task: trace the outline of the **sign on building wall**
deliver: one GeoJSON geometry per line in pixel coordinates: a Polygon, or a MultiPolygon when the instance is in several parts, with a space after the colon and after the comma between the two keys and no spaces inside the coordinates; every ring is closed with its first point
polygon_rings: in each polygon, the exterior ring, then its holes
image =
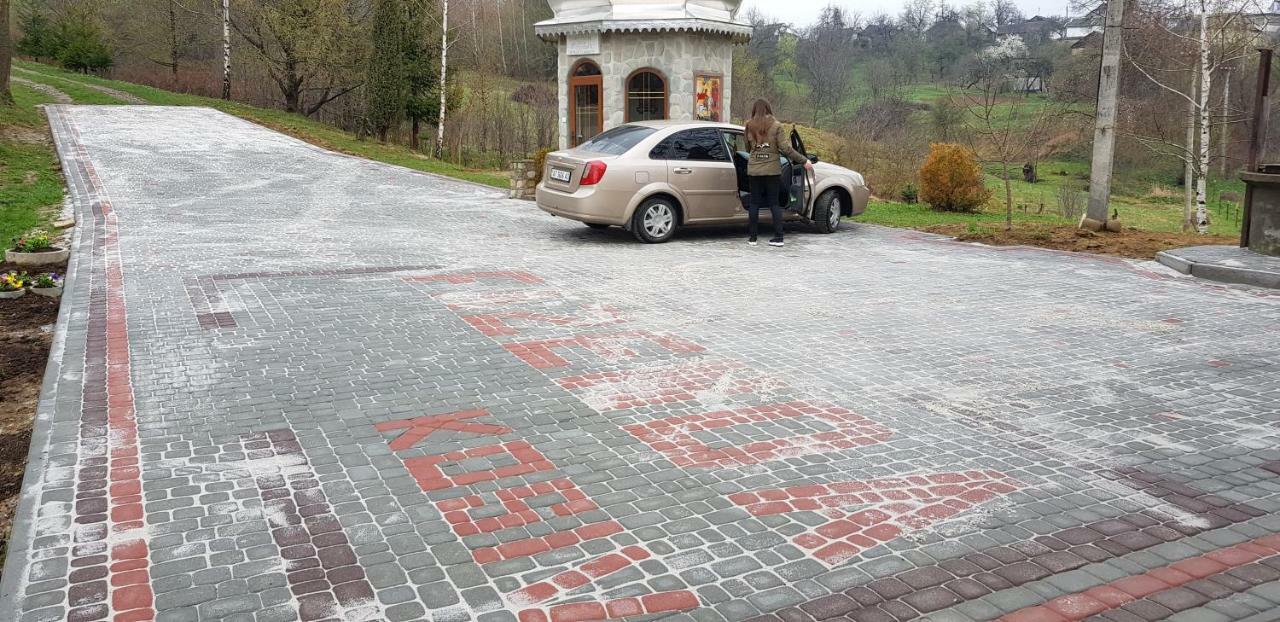
{"type": "Polygon", "coordinates": [[[719,122],[723,121],[723,76],[716,74],[700,73],[695,75],[695,116],[696,120],[719,122]]]}
{"type": "Polygon", "coordinates": [[[566,49],[567,55],[571,57],[580,56],[588,56],[600,54],[600,36],[598,32],[590,33],[570,34],[566,36],[566,49]]]}

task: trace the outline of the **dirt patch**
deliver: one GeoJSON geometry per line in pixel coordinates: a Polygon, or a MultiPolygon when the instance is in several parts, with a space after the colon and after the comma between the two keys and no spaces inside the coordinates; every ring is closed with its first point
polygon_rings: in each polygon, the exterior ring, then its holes
{"type": "Polygon", "coordinates": [[[9,142],[31,144],[51,144],[51,139],[47,132],[41,129],[19,126],[14,125],[0,129],[0,141],[9,142]]]}
{"type": "MultiPolygon", "coordinates": [[[[3,536],[0,546],[2,551],[7,541],[13,515],[20,493],[31,436],[32,426],[59,307],[57,299],[28,294],[16,300],[0,300],[0,532],[3,536]]],[[[49,270],[62,273],[66,266],[47,266],[49,270]]],[[[14,267],[8,264],[0,264],[0,273],[14,267]]]]}
{"type": "Polygon", "coordinates": [[[952,236],[962,241],[1001,246],[1022,245],[1069,251],[1100,254],[1139,259],[1153,259],[1160,251],[1191,246],[1238,244],[1238,238],[1226,236],[1206,236],[1144,231],[1130,228],[1120,233],[1097,233],[1080,230],[1073,226],[1016,225],[1011,232],[1005,232],[1002,224],[979,226],[975,232],[963,224],[927,227],[926,231],[952,236]]]}

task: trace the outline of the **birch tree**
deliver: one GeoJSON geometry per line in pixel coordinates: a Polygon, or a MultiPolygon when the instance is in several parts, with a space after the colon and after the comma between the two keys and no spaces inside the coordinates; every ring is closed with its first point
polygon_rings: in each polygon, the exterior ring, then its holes
{"type": "Polygon", "coordinates": [[[223,60],[222,83],[222,91],[221,96],[223,100],[230,100],[232,93],[231,77],[232,67],[231,15],[230,10],[230,0],[221,0],[223,60]]]}
{"type": "Polygon", "coordinates": [[[447,105],[448,63],[449,35],[449,0],[441,0],[442,11],[441,28],[439,96],[439,104],[436,145],[434,151],[434,156],[439,159],[443,154],[447,105]]]}
{"type": "MultiPolygon", "coordinates": [[[[1207,234],[1210,226],[1207,203],[1207,184],[1213,157],[1211,137],[1215,123],[1227,127],[1244,119],[1225,111],[1215,119],[1211,101],[1216,75],[1221,68],[1229,76],[1229,67],[1251,54],[1261,35],[1247,17],[1253,3],[1216,4],[1211,0],[1192,0],[1183,6],[1148,5],[1141,28],[1142,36],[1137,45],[1126,45],[1125,57],[1145,80],[1176,100],[1187,104],[1187,114],[1184,137],[1173,138],[1160,131],[1148,134],[1129,132],[1136,140],[1154,152],[1175,157],[1183,162],[1185,171],[1184,216],[1188,217],[1183,230],[1194,227],[1199,234],[1207,234]],[[1179,88],[1176,81],[1179,75],[1185,76],[1186,86],[1179,88]]],[[[1159,129],[1160,123],[1157,115],[1145,125],[1159,129]]]]}

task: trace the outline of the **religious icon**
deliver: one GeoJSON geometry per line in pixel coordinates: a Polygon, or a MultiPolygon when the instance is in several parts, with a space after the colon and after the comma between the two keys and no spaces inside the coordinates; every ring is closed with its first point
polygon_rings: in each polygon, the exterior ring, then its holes
{"type": "Polygon", "coordinates": [[[695,79],[695,116],[697,120],[718,122],[722,121],[723,99],[723,79],[720,75],[708,74],[696,74],[695,79]]]}

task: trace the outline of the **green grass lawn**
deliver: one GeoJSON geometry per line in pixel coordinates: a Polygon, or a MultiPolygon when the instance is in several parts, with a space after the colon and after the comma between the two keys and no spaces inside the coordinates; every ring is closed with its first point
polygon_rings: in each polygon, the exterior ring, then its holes
{"type": "Polygon", "coordinates": [[[57,212],[63,198],[63,186],[55,153],[48,141],[46,121],[36,105],[52,103],[46,96],[21,85],[13,84],[14,106],[0,106],[0,242],[6,249],[19,237],[33,229],[47,228],[57,212]]]}
{"type": "MultiPolygon", "coordinates": [[[[1079,194],[1082,205],[1087,203],[1088,181],[1088,164],[1076,161],[1054,160],[1040,163],[1038,168],[1039,182],[1031,183],[1023,181],[1020,167],[1013,171],[1014,223],[1045,224],[1076,224],[1060,215],[1060,194],[1064,186],[1079,194]]],[[[1004,189],[998,165],[986,165],[987,185],[992,192],[992,198],[979,214],[937,212],[922,204],[911,205],[890,201],[873,201],[866,214],[857,218],[862,221],[898,227],[919,228],[938,225],[999,223],[1005,220],[1004,189]]],[[[1155,189],[1149,188],[1143,197],[1113,193],[1112,206],[1125,226],[1150,231],[1176,233],[1182,230],[1182,196],[1180,188],[1160,189],[1160,196],[1152,196],[1155,189]]],[[[1238,203],[1228,202],[1219,203],[1218,198],[1223,193],[1243,194],[1243,182],[1215,179],[1210,183],[1208,193],[1212,222],[1209,233],[1216,235],[1234,236],[1239,234],[1238,203]]]]}
{"type": "MultiPolygon", "coordinates": [[[[47,78],[41,81],[66,92],[80,103],[107,103],[84,100],[69,89],[66,80],[108,87],[131,94],[152,104],[175,106],[203,106],[216,109],[295,137],[326,149],[425,172],[437,174],[500,188],[508,188],[510,176],[501,171],[465,169],[412,151],[406,147],[359,139],[352,134],[303,116],[273,109],[260,108],[236,102],[177,93],[142,85],[68,72],[51,66],[28,62],[18,61],[19,66],[36,72],[47,78]]],[[[29,79],[40,79],[26,74],[29,79]]],[[[101,97],[107,96],[89,90],[101,97]]]]}

